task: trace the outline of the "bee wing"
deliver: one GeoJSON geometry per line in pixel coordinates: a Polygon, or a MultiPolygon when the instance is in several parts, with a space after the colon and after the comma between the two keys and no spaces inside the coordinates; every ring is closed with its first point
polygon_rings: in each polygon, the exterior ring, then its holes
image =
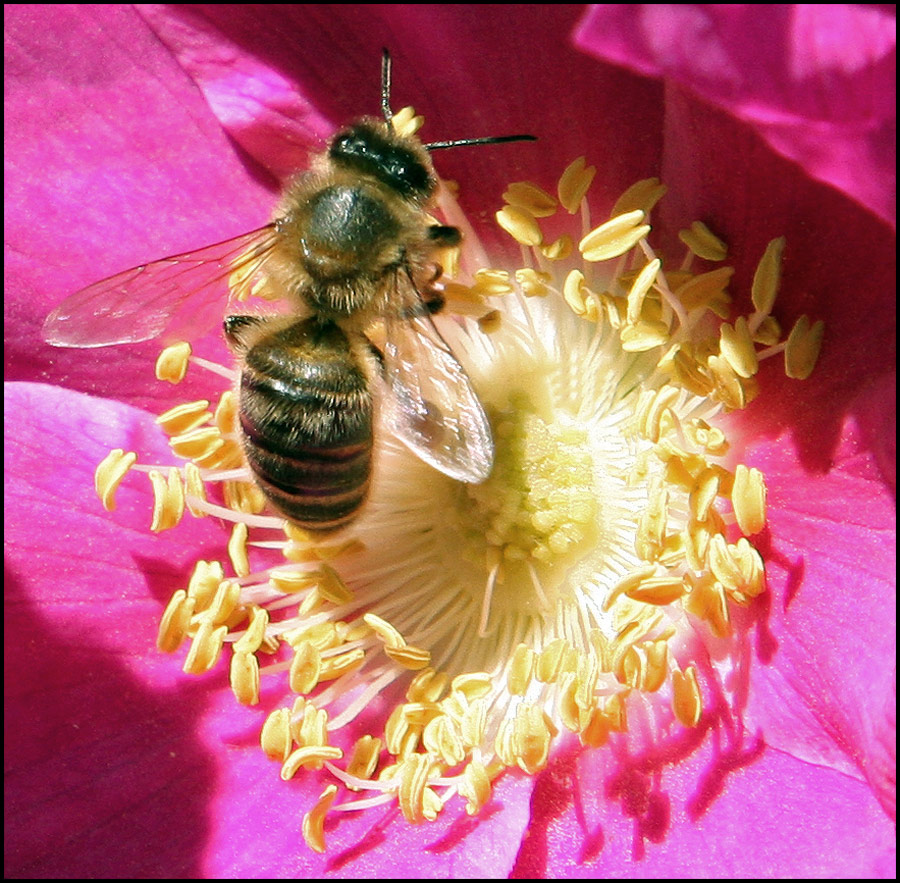
{"type": "Polygon", "coordinates": [[[487,478],[492,468],[494,449],[489,422],[464,370],[428,316],[412,318],[385,317],[384,374],[392,393],[388,408],[390,421],[395,432],[416,455],[448,476],[468,483],[480,483],[487,478]]]}
{"type": "Polygon", "coordinates": [[[255,231],[190,252],[165,258],[133,268],[95,283],[67,297],[45,320],[42,331],[45,341],[55,346],[84,348],[139,342],[163,336],[172,339],[195,338],[221,322],[229,292],[229,276],[232,287],[236,282],[239,296],[247,291],[280,238],[276,224],[272,223],[255,231]]]}

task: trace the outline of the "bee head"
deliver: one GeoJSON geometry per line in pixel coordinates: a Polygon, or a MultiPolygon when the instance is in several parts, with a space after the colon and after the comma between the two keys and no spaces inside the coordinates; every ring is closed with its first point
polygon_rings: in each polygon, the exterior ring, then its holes
{"type": "Polygon", "coordinates": [[[381,122],[364,120],[356,123],[338,133],[331,142],[328,152],[329,157],[335,165],[356,173],[372,177],[404,198],[415,201],[425,201],[434,193],[437,183],[425,151],[410,139],[397,136],[381,122]]]}

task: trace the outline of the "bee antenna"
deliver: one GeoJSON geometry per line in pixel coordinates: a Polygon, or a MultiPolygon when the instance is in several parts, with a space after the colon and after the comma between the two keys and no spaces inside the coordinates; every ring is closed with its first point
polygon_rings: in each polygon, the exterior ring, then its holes
{"type": "Polygon", "coordinates": [[[520,135],[512,135],[488,137],[468,139],[461,139],[449,141],[435,142],[423,145],[429,151],[433,150],[472,145],[504,143],[522,141],[537,141],[536,136],[525,134],[520,135]]]}
{"type": "Polygon", "coordinates": [[[381,83],[381,109],[386,123],[390,125],[393,115],[390,105],[391,79],[391,58],[389,50],[383,47],[382,54],[381,83]]]}

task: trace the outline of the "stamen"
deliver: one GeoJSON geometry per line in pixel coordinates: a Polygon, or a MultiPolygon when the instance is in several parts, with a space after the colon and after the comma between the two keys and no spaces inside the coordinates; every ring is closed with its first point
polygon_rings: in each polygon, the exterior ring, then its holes
{"type": "Polygon", "coordinates": [[[699,221],[694,221],[689,229],[679,231],[679,238],[695,255],[706,260],[717,262],[727,259],[728,252],[727,245],[710,231],[706,225],[699,221]]]}
{"type": "Polygon", "coordinates": [[[568,212],[573,215],[578,213],[584,199],[596,173],[596,166],[585,166],[585,157],[579,157],[570,164],[563,173],[558,184],[558,191],[559,201],[568,212]]]}
{"type": "Polygon", "coordinates": [[[137,455],[133,452],[126,453],[121,449],[113,449],[95,469],[95,490],[104,507],[108,511],[114,511],[116,507],[115,494],[122,481],[137,460],[137,455]]]}
{"type": "Polygon", "coordinates": [[[581,240],[578,247],[586,261],[593,262],[605,261],[625,254],[650,232],[650,226],[642,223],[645,217],[644,212],[637,210],[614,218],[594,229],[581,240]]]}
{"type": "Polygon", "coordinates": [[[156,363],[156,376],[158,380],[165,381],[174,384],[180,383],[186,373],[191,352],[191,345],[185,342],[179,342],[166,347],[160,354],[156,363]]]}
{"type": "Polygon", "coordinates": [[[793,379],[804,380],[810,376],[816,364],[821,347],[824,334],[824,322],[820,320],[811,326],[808,317],[803,315],[796,322],[787,341],[785,352],[785,369],[787,376],[793,379]]]}
{"type": "Polygon", "coordinates": [[[326,848],[324,836],[324,821],[337,793],[337,787],[332,784],[325,788],[314,808],[303,817],[302,832],[304,839],[311,849],[319,853],[324,853],[326,848]]]}

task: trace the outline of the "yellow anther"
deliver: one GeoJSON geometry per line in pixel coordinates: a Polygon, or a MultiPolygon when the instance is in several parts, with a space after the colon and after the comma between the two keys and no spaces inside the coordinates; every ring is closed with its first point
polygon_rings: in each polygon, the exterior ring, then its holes
{"type": "Polygon", "coordinates": [[[737,375],[743,378],[753,377],[758,372],[758,359],[745,317],[739,317],[733,326],[726,323],[720,327],[720,348],[721,354],[729,363],[737,375]]]}
{"type": "Polygon", "coordinates": [[[536,654],[534,650],[521,642],[515,649],[509,664],[507,679],[509,690],[512,695],[524,695],[531,680],[535,665],[536,654]]]}
{"type": "Polygon", "coordinates": [[[325,788],[314,808],[304,815],[302,826],[302,833],[305,841],[310,848],[319,853],[324,853],[326,848],[324,833],[324,821],[337,793],[337,785],[331,784],[325,788]]]}
{"type": "Polygon", "coordinates": [[[125,476],[137,460],[137,455],[133,452],[126,453],[121,449],[114,449],[100,462],[95,471],[95,490],[104,507],[108,511],[114,511],[116,507],[115,500],[115,493],[125,476]]]}
{"type": "Polygon", "coordinates": [[[668,343],[670,336],[670,329],[666,323],[659,321],[642,321],[635,325],[628,325],[622,328],[620,335],[623,350],[627,352],[645,352],[668,343]]]}
{"type": "Polygon", "coordinates": [[[205,489],[205,485],[201,477],[199,468],[193,463],[185,463],[184,472],[186,502],[188,509],[194,517],[205,517],[207,513],[193,504],[192,499],[206,502],[207,499],[205,489]]]}
{"type": "Polygon", "coordinates": [[[325,761],[339,759],[343,753],[339,747],[327,746],[306,746],[295,749],[289,756],[283,764],[280,773],[282,780],[289,782],[301,767],[311,770],[320,769],[325,761]]]}
{"type": "Polygon", "coordinates": [[[542,255],[549,260],[554,261],[564,260],[569,257],[574,249],[574,243],[571,237],[567,234],[563,234],[551,243],[544,243],[539,249],[542,255]]]}
{"type": "Polygon", "coordinates": [[[259,700],[260,674],[258,661],[252,652],[236,651],[232,656],[230,667],[230,684],[234,695],[240,704],[250,706],[258,704],[259,700]]]}
{"type": "Polygon", "coordinates": [[[780,284],[782,256],[786,241],[783,236],[770,241],[757,267],[752,284],[751,293],[752,302],[758,314],[768,315],[773,308],[780,284]]]}
{"type": "Polygon", "coordinates": [[[344,642],[338,631],[337,624],[329,621],[325,621],[310,627],[302,627],[288,631],[283,634],[284,639],[293,647],[298,647],[304,643],[309,643],[321,652],[338,647],[344,642]]]}
{"type": "Polygon", "coordinates": [[[515,290],[508,271],[488,268],[478,269],[474,275],[473,291],[482,297],[506,295],[511,293],[515,290]]]}
{"type": "Polygon", "coordinates": [[[361,666],[365,659],[365,651],[361,648],[355,648],[336,655],[323,657],[318,677],[319,681],[333,680],[361,666]]]}
{"type": "Polygon", "coordinates": [[[636,585],[625,591],[626,596],[634,600],[658,606],[664,606],[675,602],[685,594],[686,588],[683,579],[676,575],[645,578],[636,585]]]}
{"type": "Polygon", "coordinates": [[[432,668],[426,668],[414,676],[406,692],[406,698],[411,702],[438,702],[449,684],[449,676],[443,672],[437,672],[432,668]]]}
{"type": "Polygon", "coordinates": [[[198,612],[207,609],[215,597],[220,585],[224,579],[224,571],[220,562],[207,562],[199,559],[196,564],[188,585],[187,591],[189,596],[195,599],[195,607],[198,612]]]}
{"type": "Polygon", "coordinates": [[[585,278],[582,272],[575,268],[568,273],[564,282],[563,291],[563,295],[566,302],[577,316],[585,316],[587,312],[586,298],[592,294],[585,284],[585,278]]]}
{"type": "Polygon", "coordinates": [[[210,670],[217,661],[221,652],[228,630],[226,626],[216,626],[207,620],[201,623],[194,637],[186,658],[183,664],[183,672],[190,674],[201,674],[210,670]]]}
{"type": "Polygon", "coordinates": [[[721,583],[708,573],[698,578],[688,575],[687,579],[691,586],[690,592],[683,603],[686,610],[696,616],[706,621],[715,636],[720,637],[726,637],[731,634],[730,616],[727,596],[721,583]]]}
{"type": "Polygon", "coordinates": [[[414,823],[434,820],[440,810],[440,800],[435,804],[436,795],[427,785],[434,761],[428,754],[410,753],[400,765],[400,783],[398,791],[398,799],[401,810],[407,821],[414,823]]]}
{"type": "Polygon", "coordinates": [[[529,182],[514,182],[509,185],[503,195],[504,199],[509,205],[523,209],[535,218],[548,217],[555,213],[557,206],[557,200],[541,188],[529,182]]]}
{"type": "Polygon", "coordinates": [[[719,356],[710,356],[707,361],[707,367],[714,383],[716,396],[727,410],[741,409],[747,405],[751,397],[747,393],[752,390],[736,373],[727,360],[719,356]]]}
{"type": "Polygon", "coordinates": [[[232,580],[223,580],[218,586],[215,594],[207,610],[201,615],[213,625],[222,625],[227,623],[235,612],[240,600],[240,585],[232,580]]]}
{"type": "Polygon", "coordinates": [[[738,525],[743,533],[748,536],[757,533],[762,530],[766,522],[766,489],[763,475],[759,470],[740,464],[736,468],[731,498],[738,525]]]}
{"type": "Polygon", "coordinates": [[[386,646],[394,648],[401,648],[407,643],[398,630],[385,620],[372,613],[368,613],[363,616],[364,622],[370,627],[383,642],[386,646]]]}
{"type": "Polygon", "coordinates": [[[482,333],[488,334],[492,334],[498,331],[502,325],[502,313],[498,310],[491,310],[478,318],[477,321],[479,329],[482,333]]]}
{"type": "MultiPolygon", "coordinates": [[[[225,505],[233,511],[254,514],[260,513],[265,508],[265,497],[260,489],[253,482],[228,480],[223,483],[223,493],[225,505]]],[[[195,466],[192,462],[188,465],[195,466]]]]}
{"type": "Polygon", "coordinates": [[[645,217],[644,211],[637,210],[620,215],[599,226],[586,235],[579,244],[579,248],[585,260],[592,262],[606,261],[625,254],[650,232],[650,226],[642,223],[645,217]]]}
{"type": "Polygon", "coordinates": [[[689,503],[692,516],[699,522],[706,521],[707,517],[719,491],[719,474],[716,469],[708,467],[698,474],[693,483],[690,494],[689,503]]]}
{"type": "Polygon", "coordinates": [[[821,348],[824,332],[824,323],[821,319],[811,326],[807,316],[802,315],[797,321],[791,331],[785,346],[785,368],[787,376],[793,379],[805,380],[809,377],[815,367],[821,348]]]}
{"type": "MultiPolygon", "coordinates": [[[[358,739],[354,745],[346,772],[350,775],[362,779],[371,779],[377,766],[382,745],[381,740],[370,735],[364,735],[358,739]]],[[[359,786],[349,785],[354,790],[358,790],[359,786]]]]}
{"type": "Polygon", "coordinates": [[[755,343],[765,347],[776,346],[780,341],[782,336],[780,323],[771,315],[765,317],[759,324],[752,336],[755,343]]]}
{"type": "Polygon", "coordinates": [[[451,683],[451,693],[464,695],[470,702],[488,695],[492,688],[491,676],[484,672],[472,672],[455,677],[451,683]]]}
{"type": "Polygon", "coordinates": [[[546,715],[540,707],[523,704],[517,708],[513,724],[513,736],[512,745],[516,763],[524,772],[533,775],[545,767],[548,758],[550,746],[555,730],[546,715]]]}
{"type": "Polygon", "coordinates": [[[529,247],[535,247],[541,244],[543,237],[540,229],[534,216],[526,210],[512,205],[508,205],[494,214],[500,227],[522,245],[529,247]]]}
{"type": "Polygon", "coordinates": [[[168,436],[179,435],[197,428],[205,423],[211,416],[209,409],[210,402],[206,400],[197,400],[197,401],[179,404],[157,417],[156,422],[168,436]]]}
{"type": "Polygon", "coordinates": [[[292,746],[291,728],[290,727],[291,713],[289,708],[279,708],[268,715],[263,725],[260,736],[260,743],[264,752],[270,759],[277,760],[282,763],[287,759],[290,754],[292,746]]]}
{"type": "Polygon", "coordinates": [[[237,468],[243,464],[243,456],[239,444],[235,441],[227,439],[218,439],[215,443],[211,444],[207,453],[192,458],[198,467],[209,469],[226,469],[237,468]]]}
{"type": "Polygon", "coordinates": [[[645,297],[654,283],[662,265],[660,259],[654,259],[644,266],[635,279],[630,289],[627,300],[627,321],[631,324],[635,324],[640,320],[641,310],[645,297]]]}
{"type": "Polygon", "coordinates": [[[353,599],[353,594],[335,570],[324,562],[319,569],[318,589],[322,597],[336,605],[351,603],[353,599]]]}
{"type": "Polygon", "coordinates": [[[317,707],[311,702],[306,702],[303,707],[303,716],[297,725],[292,724],[292,731],[295,740],[299,746],[323,746],[328,743],[327,730],[328,715],[326,709],[317,707]]]}
{"type": "Polygon", "coordinates": [[[233,389],[229,389],[224,391],[221,395],[213,416],[213,422],[220,432],[224,434],[234,432],[235,430],[238,411],[238,406],[233,389]]]}
{"type": "Polygon", "coordinates": [[[465,768],[462,776],[457,787],[459,792],[467,800],[466,811],[468,815],[476,815],[487,803],[490,799],[492,790],[490,778],[486,769],[482,763],[473,760],[465,768]]]}
{"type": "Polygon", "coordinates": [[[515,279],[526,297],[546,296],[550,290],[549,286],[552,281],[551,275],[547,273],[537,271],[531,268],[523,268],[515,272],[515,279]]]}
{"type": "Polygon", "coordinates": [[[488,706],[484,698],[473,700],[464,711],[458,721],[463,742],[468,751],[482,745],[487,721],[488,706]]]}
{"type": "Polygon", "coordinates": [[[732,300],[727,292],[727,287],[734,272],[734,267],[721,267],[711,271],[695,276],[675,289],[674,294],[689,312],[701,308],[709,309],[722,318],[726,318],[728,306],[732,300]]]}
{"type": "Polygon", "coordinates": [[[673,710],[677,719],[685,726],[694,727],[699,722],[702,711],[702,699],[697,678],[697,670],[692,664],[683,672],[676,670],[672,672],[673,702],[673,710]]]}
{"type": "Polygon", "coordinates": [[[657,177],[640,180],[627,189],[617,200],[610,213],[610,218],[636,210],[642,210],[648,216],[659,200],[665,195],[667,188],[657,177]]]}
{"type": "Polygon", "coordinates": [[[234,652],[256,652],[262,644],[269,621],[269,615],[266,609],[259,607],[253,607],[251,613],[251,620],[244,634],[234,643],[234,652]]]}
{"type": "Polygon", "coordinates": [[[591,184],[596,173],[596,168],[592,166],[585,166],[585,157],[577,157],[564,171],[559,181],[557,190],[560,202],[570,214],[576,214],[591,184]]]}
{"type": "Polygon", "coordinates": [[[697,256],[706,260],[717,262],[726,260],[728,252],[727,245],[713,233],[705,224],[699,221],[694,221],[690,228],[679,231],[678,235],[680,240],[697,256]]]}
{"type": "Polygon", "coordinates": [[[321,655],[317,648],[307,641],[296,648],[290,667],[289,678],[290,689],[294,692],[300,694],[306,694],[312,691],[318,682],[322,664],[321,655]]]}
{"type": "Polygon", "coordinates": [[[424,123],[424,117],[417,114],[412,106],[407,106],[394,113],[391,120],[391,124],[395,131],[401,136],[408,137],[416,134],[424,123]]]}
{"type": "Polygon", "coordinates": [[[272,570],[269,575],[270,584],[278,591],[287,594],[291,594],[306,591],[316,585],[319,577],[317,572],[290,570],[272,570]]]}
{"type": "Polygon", "coordinates": [[[632,646],[626,653],[623,660],[623,666],[626,683],[633,688],[646,692],[655,692],[664,684],[668,673],[667,663],[668,651],[668,643],[665,639],[632,646]]]}
{"type": "Polygon", "coordinates": [[[543,683],[552,683],[563,669],[565,660],[568,655],[570,648],[569,644],[563,639],[554,639],[538,655],[536,670],[536,678],[543,683]]]}
{"type": "Polygon", "coordinates": [[[639,419],[639,430],[643,436],[654,443],[659,442],[662,435],[663,423],[663,415],[674,407],[682,392],[678,388],[668,384],[665,384],[655,392],[649,391],[644,404],[643,400],[637,415],[639,419]]]}
{"type": "Polygon", "coordinates": [[[430,651],[409,645],[403,647],[397,648],[385,645],[385,652],[388,657],[398,664],[407,669],[415,671],[426,668],[430,663],[431,658],[430,651]]]}
{"type": "Polygon", "coordinates": [[[169,442],[172,451],[178,456],[187,459],[194,459],[199,460],[219,451],[225,443],[218,428],[214,426],[198,428],[171,438],[169,442]]]}
{"type": "Polygon", "coordinates": [[[194,599],[187,596],[186,590],[177,590],[170,600],[161,618],[157,638],[157,646],[159,650],[170,653],[176,651],[187,635],[195,605],[194,599]]]}
{"type": "Polygon", "coordinates": [[[175,384],[179,383],[185,376],[191,352],[191,345],[185,342],[179,342],[165,348],[160,354],[156,363],[155,370],[157,379],[175,384]]]}
{"type": "Polygon", "coordinates": [[[249,575],[250,569],[247,551],[248,528],[246,524],[237,521],[233,527],[227,548],[230,560],[235,572],[238,577],[245,577],[249,575]]]}
{"type": "Polygon", "coordinates": [[[763,591],[764,587],[764,569],[761,557],[745,537],[740,538],[736,544],[729,544],[720,533],[711,538],[708,553],[710,570],[722,584],[731,597],[739,603],[745,603],[763,591]]]}
{"type": "Polygon", "coordinates": [[[165,479],[160,472],[153,470],[149,474],[154,496],[154,505],[150,530],[154,532],[159,532],[173,527],[179,523],[184,512],[185,503],[184,490],[179,471],[176,467],[171,467],[165,479]]]}
{"type": "Polygon", "coordinates": [[[444,714],[438,714],[429,721],[424,729],[422,739],[423,745],[427,751],[439,757],[448,767],[457,765],[465,759],[466,752],[459,729],[451,718],[444,714]]]}

